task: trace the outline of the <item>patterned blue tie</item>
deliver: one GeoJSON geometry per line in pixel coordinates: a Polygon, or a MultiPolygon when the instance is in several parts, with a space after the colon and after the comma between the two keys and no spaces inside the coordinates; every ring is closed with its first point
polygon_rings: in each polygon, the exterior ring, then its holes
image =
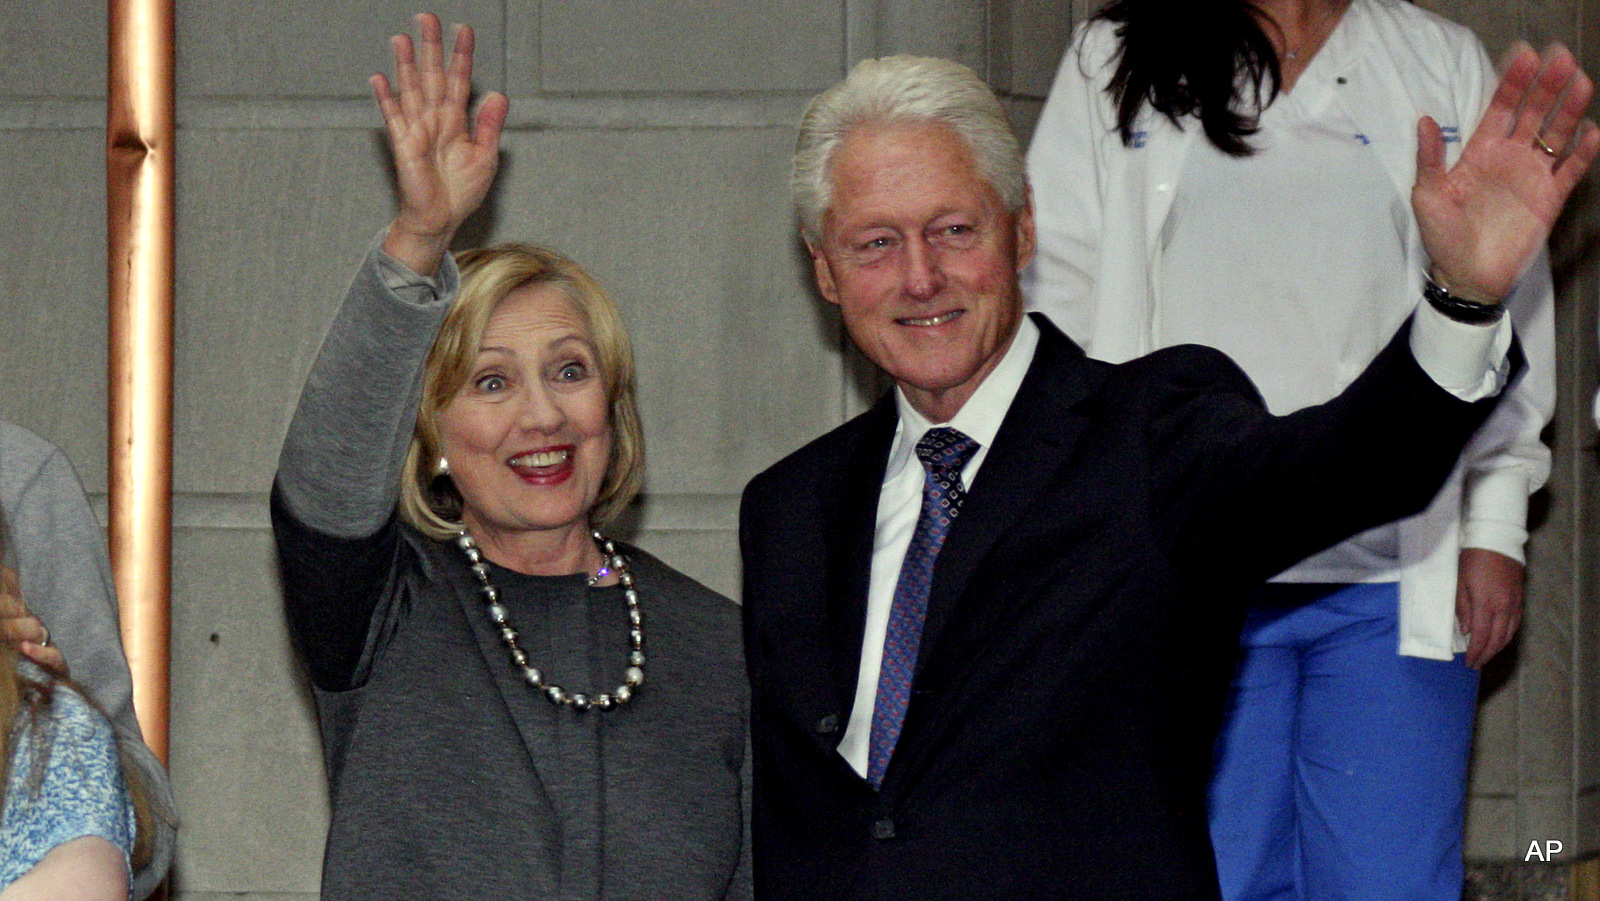
{"type": "Polygon", "coordinates": [[[926,469],[921,511],[895,587],[886,633],[870,737],[868,779],[875,788],[880,786],[903,726],[926,613],[935,561],[965,495],[960,472],[980,445],[956,429],[942,427],[929,430],[914,449],[926,469]]]}

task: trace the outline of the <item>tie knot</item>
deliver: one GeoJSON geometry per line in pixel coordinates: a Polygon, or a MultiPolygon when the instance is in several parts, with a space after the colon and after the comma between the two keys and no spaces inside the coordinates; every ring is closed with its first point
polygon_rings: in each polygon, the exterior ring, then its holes
{"type": "Polygon", "coordinates": [[[915,451],[920,460],[930,469],[936,468],[960,472],[980,446],[976,441],[958,430],[947,427],[939,427],[927,431],[916,446],[915,451]]]}

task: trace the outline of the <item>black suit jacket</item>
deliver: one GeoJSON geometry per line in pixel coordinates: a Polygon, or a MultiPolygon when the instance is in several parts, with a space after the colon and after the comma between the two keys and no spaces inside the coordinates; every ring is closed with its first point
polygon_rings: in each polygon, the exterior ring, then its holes
{"type": "Polygon", "coordinates": [[[1039,349],[938,558],[907,721],[879,792],[854,773],[836,751],[852,706],[861,648],[877,501],[897,418],[891,397],[757,476],[746,489],[741,512],[746,654],[753,684],[754,826],[757,897],[772,899],[1216,899],[1219,895],[1206,825],[1205,786],[1248,588],[1311,553],[1365,528],[1421,510],[1449,473],[1460,448],[1493,405],[1463,403],[1438,388],[1411,359],[1405,329],[1352,387],[1330,403],[1281,418],[1268,415],[1249,380],[1221,352],[1193,346],[1173,348],[1118,366],[1093,361],[1038,315],[1039,349]]]}

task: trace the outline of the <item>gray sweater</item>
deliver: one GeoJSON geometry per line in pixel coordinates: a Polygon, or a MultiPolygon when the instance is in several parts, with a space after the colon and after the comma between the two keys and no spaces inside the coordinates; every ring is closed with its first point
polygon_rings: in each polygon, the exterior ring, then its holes
{"type": "Polygon", "coordinates": [[[69,461],[53,444],[18,426],[0,420],[0,515],[5,516],[5,562],[17,571],[24,603],[45,625],[70,666],[74,680],[85,689],[113,723],[126,759],[139,770],[150,791],[156,816],[152,862],[134,876],[133,898],[143,898],[164,878],[172,858],[176,824],[167,773],[143,741],[133,707],[131,678],[121,642],[117,605],[104,538],[86,500],[83,487],[69,461]]]}
{"type": "MultiPolygon", "coordinates": [[[[436,289],[375,252],[361,269],[316,362],[287,440],[274,493],[274,520],[291,632],[313,681],[334,805],[324,866],[323,898],[743,899],[749,897],[747,692],[735,605],[635,548],[628,548],[647,622],[648,679],[630,706],[606,714],[556,708],[520,680],[488,618],[460,551],[397,522],[394,515],[400,466],[418,403],[421,364],[455,289],[455,270],[447,263],[436,289]]],[[[587,589],[581,576],[537,577],[495,568],[492,575],[533,663],[569,690],[608,691],[621,681],[627,648],[626,617],[619,589],[587,589]]]]}

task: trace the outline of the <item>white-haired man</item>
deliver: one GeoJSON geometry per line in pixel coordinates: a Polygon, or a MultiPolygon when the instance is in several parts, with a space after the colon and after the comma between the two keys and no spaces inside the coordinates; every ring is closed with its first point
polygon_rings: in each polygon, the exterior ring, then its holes
{"type": "Polygon", "coordinates": [[[805,447],[751,481],[741,511],[747,656],[753,684],[757,896],[769,898],[1033,898],[1206,899],[1219,897],[1203,806],[1212,745],[1242,614],[1239,589],[1342,537],[1424,506],[1517,364],[1497,308],[1600,145],[1595,126],[1579,121],[1591,87],[1567,53],[1518,58],[1461,161],[1446,173],[1438,126],[1422,122],[1415,203],[1433,263],[1433,284],[1412,322],[1347,392],[1325,406],[1274,419],[1242,373],[1217,351],[1179,347],[1119,366],[1091,362],[1044,318],[1024,318],[1016,274],[1033,253],[1033,223],[1019,149],[994,96],[971,71],[947,61],[901,58],[865,62],[810,106],[795,155],[794,196],[821,293],[839,308],[852,339],[897,385],[874,409],[805,447]]]}

